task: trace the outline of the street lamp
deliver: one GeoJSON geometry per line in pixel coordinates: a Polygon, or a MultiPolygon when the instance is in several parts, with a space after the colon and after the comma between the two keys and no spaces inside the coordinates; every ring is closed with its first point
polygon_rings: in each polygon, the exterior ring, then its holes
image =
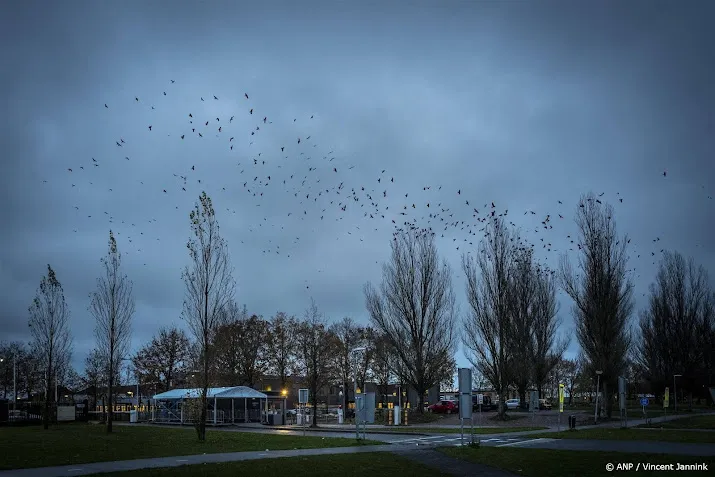
{"type": "MultiPolygon", "coordinates": [[[[13,419],[15,418],[16,410],[17,393],[16,386],[16,350],[13,350],[13,409],[12,407],[13,413],[13,419]]],[[[0,363],[4,362],[4,358],[0,358],[0,363]]]]}
{"type": "MultiPolygon", "coordinates": [[[[354,380],[354,389],[355,411],[355,418],[356,434],[356,438],[359,439],[359,430],[357,400],[357,362],[355,363],[354,380]]],[[[350,350],[350,357],[354,353],[367,350],[365,347],[358,347],[350,350]]]]}
{"type": "Polygon", "coordinates": [[[600,376],[604,373],[601,369],[596,371],[597,377],[597,382],[596,397],[595,401],[594,420],[594,425],[597,424],[598,405],[599,399],[600,380],[600,376]]]}
{"type": "Polygon", "coordinates": [[[683,375],[681,374],[675,374],[673,375],[674,387],[674,411],[677,412],[677,396],[676,377],[680,377],[683,375]]]}

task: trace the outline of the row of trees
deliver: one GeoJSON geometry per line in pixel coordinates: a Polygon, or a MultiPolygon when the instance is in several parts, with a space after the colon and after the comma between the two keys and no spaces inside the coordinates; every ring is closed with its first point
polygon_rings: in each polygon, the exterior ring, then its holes
{"type": "MultiPolygon", "coordinates": [[[[423,400],[426,390],[453,377],[457,344],[461,341],[475,369],[503,396],[514,385],[525,402],[525,392],[531,385],[542,391],[562,359],[568,340],[558,334],[559,323],[556,295],[559,286],[573,301],[572,312],[581,353],[577,362],[581,374],[589,377],[602,370],[603,393],[612,396],[617,378],[636,362],[642,374],[655,384],[666,382],[671,374],[683,374],[684,388],[692,392],[712,383],[713,355],[713,293],[704,270],[676,254],[665,254],[648,309],[642,312],[639,335],[631,325],[634,305],[627,266],[629,238],[618,236],[611,207],[601,203],[593,194],[583,197],[577,210],[579,261],[577,274],[565,255],[557,272],[536,261],[533,247],[521,240],[519,232],[497,216],[486,224],[486,234],[475,255],[463,255],[468,309],[460,328],[450,265],[439,259],[432,231],[404,229],[393,236],[391,258],[384,266],[380,287],[367,283],[363,289],[371,326],[360,327],[348,317],[331,325],[313,301],[301,320],[281,313],[267,320],[237,305],[228,245],[222,237],[210,197],[203,192],[190,215],[192,235],[187,244],[191,260],[182,275],[186,288],[182,316],[191,336],[176,328],[164,329],[131,359],[139,377],[170,389],[178,372],[190,369],[201,390],[196,423],[199,439],[205,439],[206,396],[209,386],[224,383],[253,385],[262,373],[276,374],[285,386],[290,375],[299,374],[307,380],[315,403],[323,385],[339,383],[347,390],[353,378],[362,385],[368,376],[384,385],[395,378],[416,391],[423,400]]],[[[91,298],[90,310],[97,320],[97,349],[87,358],[87,381],[106,385],[108,402],[122,361],[127,356],[134,305],[130,281],[120,271],[120,254],[110,231],[109,253],[103,261],[105,272],[91,298]]],[[[30,309],[34,355],[47,378],[42,382],[48,397],[53,373],[67,367],[71,350],[67,308],[61,286],[50,266],[30,309]]],[[[614,400],[607,400],[608,414],[614,400]]]]}

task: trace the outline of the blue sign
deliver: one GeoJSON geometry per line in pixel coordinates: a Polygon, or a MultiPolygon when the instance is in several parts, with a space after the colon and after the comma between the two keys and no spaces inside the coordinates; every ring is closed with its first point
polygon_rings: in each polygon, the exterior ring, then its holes
{"type": "Polygon", "coordinates": [[[648,406],[649,403],[649,399],[647,398],[641,398],[640,403],[643,406],[648,406]]]}

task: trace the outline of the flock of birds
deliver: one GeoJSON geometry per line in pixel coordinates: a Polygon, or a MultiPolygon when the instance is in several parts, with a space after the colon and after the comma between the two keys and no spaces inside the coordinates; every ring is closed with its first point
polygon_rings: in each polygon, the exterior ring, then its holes
{"type": "MultiPolygon", "coordinates": [[[[228,214],[237,214],[232,202],[221,198],[221,194],[238,190],[245,197],[237,216],[244,220],[248,206],[268,208],[268,202],[281,204],[280,214],[266,213],[247,229],[250,234],[267,228],[265,236],[258,239],[262,254],[291,259],[296,248],[311,241],[291,233],[296,221],[310,221],[318,233],[330,228],[320,222],[338,221],[342,232],[336,239],[352,237],[354,247],[364,240],[366,233],[388,228],[395,234],[406,229],[435,235],[439,240],[449,241],[459,253],[474,251],[486,232],[489,219],[501,218],[522,230],[520,248],[541,252],[545,255],[562,252],[558,247],[566,243],[569,251],[577,251],[581,246],[573,232],[565,234],[564,222],[572,222],[574,207],[554,199],[554,211],[509,211],[490,201],[477,201],[464,189],[449,190],[441,185],[398,188],[398,178],[381,168],[365,181],[352,172],[356,167],[337,157],[333,149],[321,147],[313,131],[314,113],[308,113],[276,128],[273,118],[261,111],[248,93],[241,94],[241,105],[229,114],[209,114],[208,110],[226,110],[225,106],[215,108],[207,103],[222,103],[218,95],[197,96],[195,104],[187,108],[180,125],[167,125],[151,118],[151,112],[171,98],[174,79],[153,103],[137,96],[130,99],[138,117],[146,121],[143,132],[161,148],[192,147],[196,163],[177,164],[176,171],[164,171],[161,179],[136,175],[142,170],[127,171],[126,176],[156,196],[150,215],[141,219],[136,210],[132,217],[122,203],[122,191],[106,186],[105,194],[115,194],[101,214],[87,204],[97,202],[95,189],[73,206],[78,217],[103,222],[125,241],[119,250],[146,253],[148,241],[161,242],[163,229],[157,216],[166,216],[166,211],[156,210],[163,202],[186,217],[200,190],[206,190],[218,211],[225,209],[228,214]],[[226,151],[220,158],[208,157],[200,152],[206,141],[213,141],[226,151]],[[295,136],[276,139],[277,135],[293,129],[295,136]],[[233,168],[215,174],[216,165],[233,168]],[[226,184],[216,184],[218,175],[226,184]],[[519,221],[512,216],[527,216],[519,221]]],[[[146,161],[146,139],[119,135],[101,156],[89,157],[66,167],[67,186],[84,190],[101,187],[117,174],[117,166],[126,168],[139,161],[146,161]]],[[[662,249],[659,237],[654,237],[647,252],[641,247],[641,253],[655,264],[662,249]]],[[[616,206],[623,203],[624,197],[618,194],[609,201],[616,206]]],[[[73,226],[73,232],[80,234],[85,221],[73,226]]],[[[113,106],[104,103],[105,114],[113,113],[113,106]]],[[[546,258],[545,272],[553,273],[546,258]]],[[[594,201],[606,200],[602,192],[594,201]]],[[[634,246],[630,252],[641,258],[634,246]]],[[[309,291],[310,285],[307,279],[303,285],[309,291]]]]}

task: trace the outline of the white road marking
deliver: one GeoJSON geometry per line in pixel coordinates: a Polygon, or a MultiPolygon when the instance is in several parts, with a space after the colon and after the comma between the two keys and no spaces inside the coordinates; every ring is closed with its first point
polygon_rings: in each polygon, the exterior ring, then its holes
{"type": "Polygon", "coordinates": [[[524,440],[526,441],[515,442],[504,444],[499,445],[496,447],[518,446],[526,445],[530,445],[534,443],[539,443],[553,441],[556,439],[544,438],[536,438],[538,439],[524,440]]]}
{"type": "Polygon", "coordinates": [[[177,459],[177,462],[188,462],[188,459],[177,459]]]}

